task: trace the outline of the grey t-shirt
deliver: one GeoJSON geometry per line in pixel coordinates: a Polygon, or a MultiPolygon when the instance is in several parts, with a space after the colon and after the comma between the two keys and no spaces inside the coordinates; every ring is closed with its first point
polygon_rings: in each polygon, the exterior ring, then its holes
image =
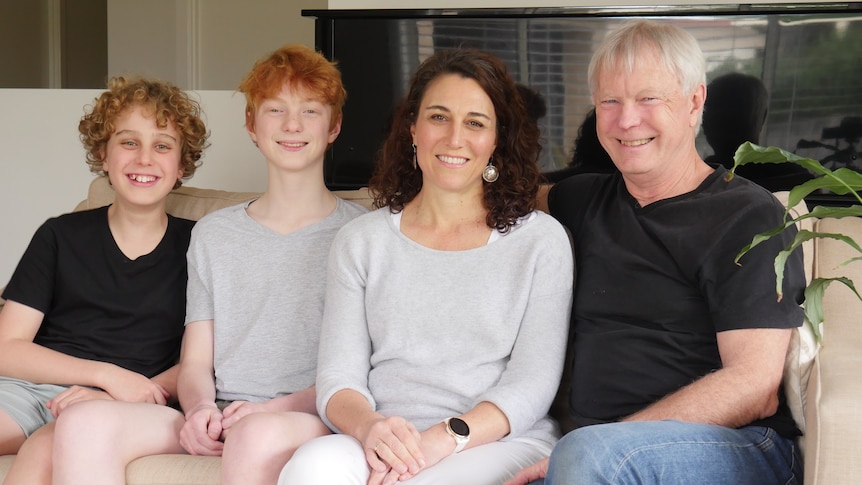
{"type": "Polygon", "coordinates": [[[323,220],[287,235],[278,234],[254,221],[245,210],[248,204],[241,204],[213,212],[200,220],[193,231],[188,254],[189,273],[186,323],[204,320],[214,320],[214,365],[217,399],[263,401],[304,389],[314,385],[320,324],[322,318],[327,256],[334,236],[344,224],[368,210],[357,204],[339,199],[335,211],[323,220]]]}
{"type": "Polygon", "coordinates": [[[329,399],[339,390],[350,389],[362,393],[376,410],[386,416],[398,415],[412,422],[420,430],[467,411],[482,401],[492,402],[506,414],[512,431],[507,438],[528,437],[552,443],[557,439],[556,425],[546,415],[558,387],[564,360],[573,281],[573,258],[569,240],[561,225],[545,213],[536,212],[509,233],[484,246],[466,251],[439,251],[422,246],[400,233],[386,207],[358,218],[346,225],[333,242],[328,269],[327,291],[318,368],[317,407],[322,417],[329,399]]]}

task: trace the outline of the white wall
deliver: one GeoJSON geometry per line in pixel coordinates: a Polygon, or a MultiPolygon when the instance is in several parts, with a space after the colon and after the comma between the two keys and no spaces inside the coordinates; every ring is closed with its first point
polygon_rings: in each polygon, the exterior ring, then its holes
{"type": "Polygon", "coordinates": [[[326,0],[108,0],[108,76],[138,73],[155,76],[174,83],[185,89],[234,89],[256,60],[287,43],[300,43],[314,47],[314,18],[301,17],[302,9],[326,9],[326,0]]]}
{"type": "Polygon", "coordinates": [[[259,0],[239,2],[200,0],[200,13],[199,44],[203,47],[199,55],[200,68],[197,89],[235,89],[245,74],[252,68],[254,61],[266,54],[288,43],[301,43],[314,48],[315,18],[301,16],[302,9],[327,9],[326,0],[259,0]]]}
{"type": "MultiPolygon", "coordinates": [[[[91,103],[102,90],[4,89],[0,89],[0,175],[0,220],[3,228],[0,234],[0,288],[5,285],[34,232],[45,219],[72,210],[78,202],[85,198],[89,184],[94,177],[85,161],[83,148],[78,138],[77,126],[86,105],[91,103]]],[[[266,181],[265,161],[249,138],[243,126],[244,97],[231,91],[199,91],[194,94],[199,97],[211,135],[211,147],[205,152],[202,167],[185,185],[239,191],[264,191],[266,181]]]]}
{"type": "MultiPolygon", "coordinates": [[[[187,29],[185,23],[181,23],[176,20],[177,12],[185,10],[179,8],[176,0],[149,0],[145,2],[128,0],[107,0],[108,36],[108,76],[127,76],[135,74],[156,78],[172,82],[183,88],[187,88],[185,71],[178,71],[178,65],[187,61],[185,39],[187,29]]],[[[91,86],[98,89],[102,86],[91,86]]]]}

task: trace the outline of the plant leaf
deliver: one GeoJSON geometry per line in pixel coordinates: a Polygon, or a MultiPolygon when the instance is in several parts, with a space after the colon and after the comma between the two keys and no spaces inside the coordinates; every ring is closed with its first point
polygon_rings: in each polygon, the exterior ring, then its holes
{"type": "Polygon", "coordinates": [[[822,343],[822,335],[820,332],[820,327],[824,320],[823,307],[822,301],[825,291],[831,283],[836,281],[846,285],[862,302],[862,297],[855,287],[853,281],[845,277],[837,277],[833,278],[814,278],[805,290],[805,294],[804,311],[806,320],[811,324],[814,334],[818,342],[822,343]]]}
{"type": "MultiPolygon", "coordinates": [[[[797,237],[799,233],[805,233],[810,234],[809,238],[828,238],[838,240],[844,242],[860,253],[862,253],[862,247],[859,246],[854,239],[846,235],[838,233],[832,233],[812,232],[805,230],[801,230],[797,235],[797,237]]],[[[847,263],[845,261],[842,265],[847,263]]],[[[794,242],[795,240],[798,238],[794,238],[794,242]]]]}
{"type": "MultiPolygon", "coordinates": [[[[775,227],[767,231],[757,234],[752,238],[752,242],[742,248],[733,261],[738,264],[741,258],[754,247],[763,242],[780,233],[788,227],[808,218],[835,218],[837,219],[850,216],[862,216],[862,206],[836,207],[816,206],[812,211],[796,218],[787,220],[784,224],[775,227]]],[[[797,240],[804,237],[806,240],[816,237],[829,237],[842,240],[862,254],[862,248],[853,239],[840,234],[822,233],[815,233],[805,230],[799,230],[790,246],[798,246],[797,240]],[[812,234],[812,236],[804,236],[805,233],[812,234]]]]}
{"type": "Polygon", "coordinates": [[[789,220],[784,225],[778,226],[768,231],[756,234],[752,239],[752,242],[742,248],[735,258],[733,263],[739,264],[740,259],[754,247],[780,233],[791,225],[795,224],[795,221],[789,220]]]}
{"type": "Polygon", "coordinates": [[[857,261],[862,260],[862,256],[858,256],[850,259],[837,266],[842,267],[843,267],[853,262],[857,261]]]}
{"type": "Polygon", "coordinates": [[[833,218],[838,219],[850,216],[862,216],[862,205],[855,205],[844,207],[833,207],[818,205],[817,204],[809,213],[794,220],[794,222],[807,218],[813,217],[822,219],[825,218],[833,218]]]}
{"type": "MultiPolygon", "coordinates": [[[[808,218],[833,218],[838,219],[850,216],[862,216],[862,198],[859,193],[862,188],[862,174],[847,168],[842,168],[832,171],[824,167],[816,160],[799,156],[777,147],[762,147],[745,141],[737,150],[734,157],[734,165],[725,177],[728,181],[732,179],[738,166],[753,163],[761,164],[770,163],[794,163],[819,176],[794,187],[790,191],[785,211],[785,222],[771,230],[755,235],[750,243],[738,253],[734,261],[738,265],[741,258],[755,246],[779,234],[791,225],[808,218]],[[839,195],[852,194],[860,204],[847,207],[838,207],[816,206],[808,213],[793,219],[788,218],[791,209],[800,203],[809,195],[816,191],[827,191],[839,195]]],[[[862,301],[862,296],[856,289],[853,281],[845,277],[815,278],[806,286],[804,309],[806,322],[810,325],[817,341],[822,344],[821,326],[824,320],[823,309],[823,297],[826,290],[832,282],[837,281],[845,285],[862,301]]],[[[782,285],[787,259],[804,242],[817,238],[828,238],[842,241],[862,254],[862,248],[851,237],[838,233],[825,233],[799,230],[788,246],[780,251],[773,262],[776,275],[776,291],[779,302],[783,296],[782,285]]],[[[842,263],[840,267],[862,260],[861,254],[842,263]]]]}
{"type": "Polygon", "coordinates": [[[840,195],[845,195],[850,193],[854,193],[862,188],[862,174],[847,168],[840,168],[821,177],[817,177],[800,184],[791,189],[788,199],[788,207],[793,207],[800,202],[807,196],[815,191],[824,190],[840,195]]]}
{"type": "Polygon", "coordinates": [[[737,166],[754,163],[759,164],[774,163],[772,164],[791,162],[801,166],[813,172],[825,175],[832,172],[823,166],[817,161],[809,158],[799,156],[778,147],[764,147],[748,142],[744,142],[736,151],[734,157],[734,165],[730,171],[735,173],[737,166]]]}
{"type": "MultiPolygon", "coordinates": [[[[838,240],[843,242],[854,248],[857,252],[862,253],[862,249],[856,241],[850,237],[839,233],[828,233],[808,231],[803,229],[798,231],[789,245],[779,252],[774,259],[774,269],[776,276],[776,292],[779,302],[783,297],[783,281],[784,271],[788,257],[805,242],[817,238],[828,238],[838,240]]],[[[790,224],[785,224],[766,232],[755,235],[751,243],[742,250],[736,257],[734,261],[737,265],[743,255],[756,245],[767,240],[783,230],[790,224]]],[[[861,256],[845,261],[841,266],[845,265],[857,259],[862,259],[861,256]]]]}
{"type": "Polygon", "coordinates": [[[832,171],[824,167],[817,160],[799,156],[778,147],[763,147],[746,141],[736,151],[734,157],[734,165],[727,175],[726,180],[732,179],[738,166],[747,164],[786,163],[793,163],[821,176],[805,182],[791,189],[787,206],[788,210],[798,204],[808,195],[815,191],[824,190],[840,195],[853,194],[861,204],[862,200],[857,192],[862,189],[862,174],[847,168],[842,168],[832,171]]]}
{"type": "Polygon", "coordinates": [[[776,292],[778,296],[778,301],[781,301],[783,294],[783,279],[787,258],[799,247],[805,242],[817,238],[829,238],[841,240],[855,248],[858,252],[862,253],[862,249],[858,245],[853,239],[841,234],[825,233],[814,232],[806,230],[799,230],[796,234],[790,244],[784,249],[779,252],[774,261],[774,268],[776,276],[776,292]]]}
{"type": "Polygon", "coordinates": [[[803,307],[806,321],[811,325],[814,334],[817,341],[822,343],[822,335],[820,331],[820,325],[823,321],[823,315],[822,300],[826,289],[833,280],[832,279],[814,278],[804,291],[805,298],[803,307]]]}

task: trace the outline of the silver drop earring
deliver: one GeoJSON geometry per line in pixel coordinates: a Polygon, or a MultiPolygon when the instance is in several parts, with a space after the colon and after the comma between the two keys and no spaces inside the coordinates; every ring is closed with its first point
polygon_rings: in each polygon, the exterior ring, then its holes
{"type": "Polygon", "coordinates": [[[413,166],[414,170],[417,170],[418,165],[417,156],[416,150],[417,148],[415,144],[412,144],[413,156],[413,166]]]}
{"type": "Polygon", "coordinates": [[[488,164],[484,169],[482,173],[482,177],[485,182],[492,183],[496,181],[499,177],[499,173],[497,169],[493,164],[490,158],[488,164]]]}

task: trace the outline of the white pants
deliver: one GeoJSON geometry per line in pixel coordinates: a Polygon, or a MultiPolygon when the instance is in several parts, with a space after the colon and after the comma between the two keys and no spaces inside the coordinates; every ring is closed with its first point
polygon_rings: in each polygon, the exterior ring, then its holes
{"type": "MultiPolygon", "coordinates": [[[[552,446],[538,440],[526,439],[516,439],[511,441],[499,441],[471,448],[450,456],[431,467],[423,470],[415,477],[405,482],[411,485],[499,485],[523,468],[549,456],[552,446]]],[[[282,470],[277,485],[366,485],[369,475],[369,468],[362,445],[351,436],[336,434],[313,439],[300,447],[282,470]]]]}

